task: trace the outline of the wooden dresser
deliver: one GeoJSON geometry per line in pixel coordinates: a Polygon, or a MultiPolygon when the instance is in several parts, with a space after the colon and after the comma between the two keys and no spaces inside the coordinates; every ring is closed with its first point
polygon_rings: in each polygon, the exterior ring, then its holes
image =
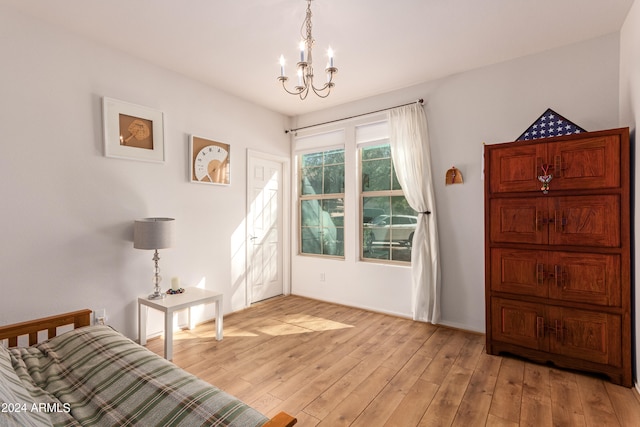
{"type": "Polygon", "coordinates": [[[632,387],[631,345],[630,234],[630,152],[628,127],[566,136],[485,146],[485,284],[487,353],[492,354],[509,353],[543,363],[605,375],[616,384],[632,387]],[[545,193],[543,183],[545,175],[552,175],[545,193]]]}

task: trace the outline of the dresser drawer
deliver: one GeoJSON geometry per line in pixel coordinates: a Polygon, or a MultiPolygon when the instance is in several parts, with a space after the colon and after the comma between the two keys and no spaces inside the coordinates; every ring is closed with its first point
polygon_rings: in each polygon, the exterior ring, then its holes
{"type": "Polygon", "coordinates": [[[621,237],[620,197],[614,194],[593,196],[540,197],[518,198],[495,198],[490,200],[490,238],[492,243],[522,243],[546,245],[559,245],[605,247],[620,247],[621,237]]]}
{"type": "Polygon", "coordinates": [[[586,303],[614,307],[621,306],[621,280],[620,273],[621,263],[620,256],[615,254],[603,254],[502,248],[491,248],[491,267],[490,278],[492,291],[521,295],[527,295],[561,301],[586,303]]]}

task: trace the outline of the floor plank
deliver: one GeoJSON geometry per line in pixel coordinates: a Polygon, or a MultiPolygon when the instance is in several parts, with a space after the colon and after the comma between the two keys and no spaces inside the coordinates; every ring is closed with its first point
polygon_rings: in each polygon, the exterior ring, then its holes
{"type": "Polygon", "coordinates": [[[553,416],[552,415],[551,394],[549,373],[550,368],[544,366],[529,364],[525,364],[521,413],[521,425],[531,427],[552,425],[553,416]]]}
{"type": "Polygon", "coordinates": [[[467,389],[458,409],[453,425],[463,427],[484,425],[488,416],[501,363],[501,358],[481,353],[478,357],[478,361],[476,365],[467,389]]]}
{"type": "Polygon", "coordinates": [[[505,358],[502,362],[500,370],[497,377],[496,386],[490,410],[490,414],[507,421],[518,423],[520,419],[522,403],[522,395],[525,363],[521,360],[505,358]]]}
{"type": "MultiPolygon", "coordinates": [[[[605,387],[603,383],[593,378],[580,376],[575,377],[578,388],[579,395],[585,415],[585,420],[588,420],[587,425],[598,426],[615,426],[619,424],[605,387]]],[[[640,423],[640,419],[637,419],[638,423],[640,423]]]]}
{"type": "Polygon", "coordinates": [[[582,426],[586,425],[586,420],[584,414],[584,409],[578,393],[578,386],[573,373],[553,369],[550,371],[551,385],[551,397],[553,420],[560,425],[575,426],[582,426]]]}

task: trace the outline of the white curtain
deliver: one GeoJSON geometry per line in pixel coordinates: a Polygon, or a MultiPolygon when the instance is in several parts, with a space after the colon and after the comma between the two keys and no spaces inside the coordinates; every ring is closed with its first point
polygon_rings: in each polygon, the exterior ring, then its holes
{"type": "Polygon", "coordinates": [[[393,109],[388,112],[390,135],[390,143],[393,162],[398,179],[409,205],[419,213],[417,226],[414,234],[411,258],[412,278],[412,307],[414,320],[436,323],[440,321],[440,266],[436,216],[426,115],[422,106],[418,103],[393,109]]]}

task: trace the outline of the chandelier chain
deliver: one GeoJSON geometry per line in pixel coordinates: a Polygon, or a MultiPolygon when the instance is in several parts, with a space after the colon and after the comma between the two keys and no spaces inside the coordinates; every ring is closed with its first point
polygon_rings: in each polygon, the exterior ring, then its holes
{"type": "Polygon", "coordinates": [[[302,39],[305,40],[305,43],[309,43],[308,48],[312,46],[314,41],[312,35],[312,14],[310,6],[311,5],[310,0],[308,0],[308,3],[305,20],[301,26],[301,31],[300,31],[302,39]]]}

